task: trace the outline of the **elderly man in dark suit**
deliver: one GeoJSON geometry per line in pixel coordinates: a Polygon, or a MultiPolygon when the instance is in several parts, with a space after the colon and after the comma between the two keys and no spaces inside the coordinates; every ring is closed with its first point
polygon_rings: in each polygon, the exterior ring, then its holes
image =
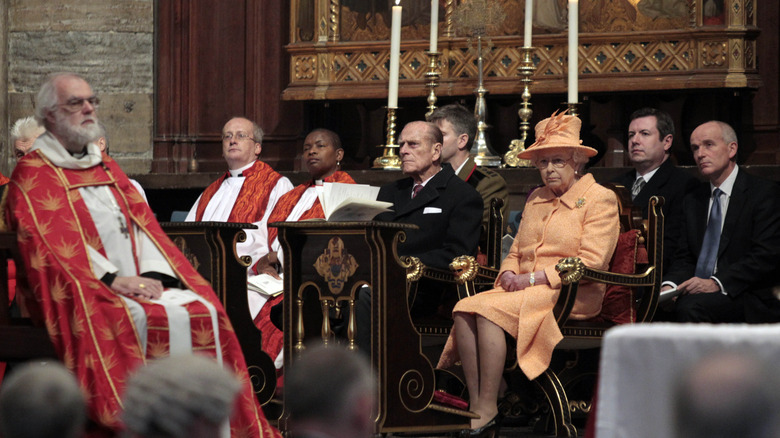
{"type": "MultiPolygon", "coordinates": [[[[399,255],[417,257],[424,265],[443,269],[447,269],[453,258],[462,255],[476,256],[483,208],[482,198],[476,190],[457,176],[450,165],[441,163],[441,155],[443,135],[437,126],[429,122],[415,121],[406,125],[399,136],[401,170],[407,177],[381,187],[377,200],[394,203],[393,211],[378,215],[374,220],[415,224],[420,230],[406,230],[406,240],[398,244],[399,255]]],[[[447,304],[442,289],[435,284],[427,283],[416,297],[410,297],[412,318],[437,314],[447,315],[447,311],[458,297],[452,297],[452,302],[447,304]]],[[[357,335],[358,349],[364,352],[370,352],[370,341],[367,327],[370,327],[371,289],[365,287],[359,292],[356,313],[358,330],[357,335]]]]}
{"type": "Polygon", "coordinates": [[[697,127],[691,135],[691,148],[700,172],[708,181],[686,196],[683,205],[682,231],[680,245],[670,270],[664,278],[663,292],[676,288],[679,293],[675,310],[677,320],[683,322],[742,322],[755,323],[780,321],[780,302],[772,293],[773,287],[778,284],[777,274],[780,270],[780,185],[749,174],[736,164],[738,144],[735,132],[727,123],[712,120],[697,127]]]}
{"type": "Polygon", "coordinates": [[[648,214],[648,202],[651,196],[663,196],[665,201],[661,209],[665,217],[663,267],[666,272],[677,247],[680,235],[680,222],[682,215],[682,202],[685,194],[693,189],[697,184],[696,178],[688,172],[675,166],[670,158],[671,147],[673,143],[674,124],[668,113],[654,108],[642,108],[631,114],[628,130],[628,147],[629,157],[634,169],[613,180],[631,190],[633,203],[641,208],[645,219],[648,214]]]}
{"type": "Polygon", "coordinates": [[[483,208],[483,201],[477,191],[457,176],[450,165],[441,161],[443,135],[437,126],[428,122],[416,121],[406,125],[399,137],[401,168],[406,178],[385,185],[381,188],[377,200],[394,203],[393,212],[380,214],[376,220],[411,223],[418,225],[420,229],[407,231],[407,240],[399,245],[399,254],[418,257],[424,265],[446,269],[454,257],[461,255],[476,255],[483,208]]]}

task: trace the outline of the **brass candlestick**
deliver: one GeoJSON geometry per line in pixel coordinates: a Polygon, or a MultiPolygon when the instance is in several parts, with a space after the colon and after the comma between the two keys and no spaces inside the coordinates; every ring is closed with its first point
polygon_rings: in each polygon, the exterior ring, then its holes
{"type": "Polygon", "coordinates": [[[578,118],[578,106],[581,105],[581,102],[571,103],[573,102],[568,102],[566,103],[568,110],[569,114],[573,116],[577,116],[578,118]]]}
{"type": "Polygon", "coordinates": [[[485,95],[489,92],[484,86],[483,64],[482,35],[477,35],[478,55],[478,66],[479,72],[477,89],[474,91],[477,96],[475,107],[475,115],[477,119],[477,134],[473,145],[472,150],[476,164],[480,166],[493,167],[498,167],[501,163],[501,159],[493,153],[487,133],[489,126],[486,121],[487,119],[487,109],[485,95]]]}
{"type": "Polygon", "coordinates": [[[428,105],[428,110],[426,113],[426,118],[430,117],[433,112],[436,108],[437,97],[435,93],[435,90],[438,85],[438,80],[440,76],[438,69],[438,60],[441,52],[426,52],[429,58],[428,70],[425,74],[427,82],[426,86],[430,89],[427,99],[428,105]]]}
{"type": "Polygon", "coordinates": [[[401,161],[396,151],[399,147],[395,140],[396,128],[396,114],[397,108],[393,108],[387,107],[386,145],[378,146],[384,148],[382,156],[375,159],[373,165],[373,169],[378,169],[395,170],[400,169],[401,161]]]}
{"type": "Polygon", "coordinates": [[[501,158],[495,154],[489,144],[487,133],[489,126],[487,122],[487,109],[485,96],[488,92],[484,84],[484,63],[483,42],[487,42],[490,47],[489,31],[497,29],[506,17],[500,2],[485,0],[470,0],[461,2],[453,16],[459,34],[465,34],[469,36],[469,45],[476,38],[479,81],[475,93],[477,97],[474,113],[478,122],[477,131],[471,151],[476,163],[481,166],[498,167],[501,163],[501,158]]]}
{"type": "Polygon", "coordinates": [[[530,101],[531,95],[530,88],[535,67],[531,58],[535,48],[531,47],[521,47],[522,59],[518,71],[521,78],[520,80],[523,86],[523,91],[521,95],[522,101],[518,114],[521,121],[519,128],[521,134],[519,139],[511,141],[509,150],[504,156],[504,160],[505,166],[512,167],[531,167],[531,160],[522,159],[518,158],[518,154],[525,150],[525,144],[527,140],[530,127],[529,121],[533,114],[530,101]]]}

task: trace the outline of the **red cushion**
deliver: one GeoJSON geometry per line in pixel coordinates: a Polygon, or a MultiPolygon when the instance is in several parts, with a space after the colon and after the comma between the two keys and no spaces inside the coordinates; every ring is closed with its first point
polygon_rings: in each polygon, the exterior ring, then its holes
{"type": "Polygon", "coordinates": [[[450,394],[442,390],[435,390],[433,398],[434,402],[447,406],[453,407],[457,409],[464,410],[468,410],[468,402],[462,398],[452,394],[450,394]]]}
{"type": "MultiPolygon", "coordinates": [[[[600,315],[591,320],[598,321],[607,321],[620,324],[635,322],[636,316],[633,288],[617,285],[607,285],[600,315]]],[[[630,230],[620,234],[615,252],[610,263],[609,272],[625,274],[634,274],[637,263],[647,263],[647,253],[645,248],[639,244],[639,230],[630,230]]]]}
{"type": "Polygon", "coordinates": [[[8,259],[7,263],[8,283],[8,288],[9,306],[13,301],[15,296],[16,288],[16,267],[14,262],[12,259],[8,259]]]}

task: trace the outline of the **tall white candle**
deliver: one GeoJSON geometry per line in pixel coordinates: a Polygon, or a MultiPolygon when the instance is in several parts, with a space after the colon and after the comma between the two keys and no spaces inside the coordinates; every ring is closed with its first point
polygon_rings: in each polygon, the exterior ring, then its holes
{"type": "Polygon", "coordinates": [[[525,0],[525,7],[524,30],[524,40],[523,47],[531,47],[532,39],[533,13],[533,0],[525,0]]]}
{"type": "Polygon", "coordinates": [[[402,8],[399,4],[401,0],[396,0],[396,5],[392,7],[391,41],[390,50],[389,88],[388,93],[388,108],[398,108],[398,90],[399,78],[400,56],[401,23],[402,17],[402,8]]]}
{"type": "Polygon", "coordinates": [[[568,103],[578,103],[578,0],[568,0],[568,22],[569,26],[568,41],[568,103]]]}
{"type": "Polygon", "coordinates": [[[430,34],[430,39],[429,52],[437,52],[438,26],[439,0],[431,0],[431,11],[430,34]]]}

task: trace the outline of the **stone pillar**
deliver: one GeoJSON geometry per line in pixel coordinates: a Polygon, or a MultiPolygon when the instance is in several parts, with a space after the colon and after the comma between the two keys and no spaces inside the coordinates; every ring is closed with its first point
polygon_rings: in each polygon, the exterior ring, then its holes
{"type": "Polygon", "coordinates": [[[12,123],[18,118],[33,114],[34,96],[42,81],[48,74],[60,71],[71,71],[85,76],[102,101],[97,114],[106,127],[109,137],[111,154],[127,173],[149,173],[152,154],[154,51],[154,0],[63,0],[56,2],[45,0],[4,0],[2,4],[7,5],[7,26],[2,26],[8,37],[8,119],[12,123]]]}
{"type": "MultiPolygon", "coordinates": [[[[11,147],[8,140],[9,126],[8,119],[8,87],[3,87],[0,91],[0,122],[0,153],[0,172],[7,176],[10,176],[10,162],[12,154],[10,152],[11,147]]],[[[0,84],[6,84],[8,79],[7,64],[7,41],[8,29],[7,10],[8,0],[0,0],[0,84]]]]}

